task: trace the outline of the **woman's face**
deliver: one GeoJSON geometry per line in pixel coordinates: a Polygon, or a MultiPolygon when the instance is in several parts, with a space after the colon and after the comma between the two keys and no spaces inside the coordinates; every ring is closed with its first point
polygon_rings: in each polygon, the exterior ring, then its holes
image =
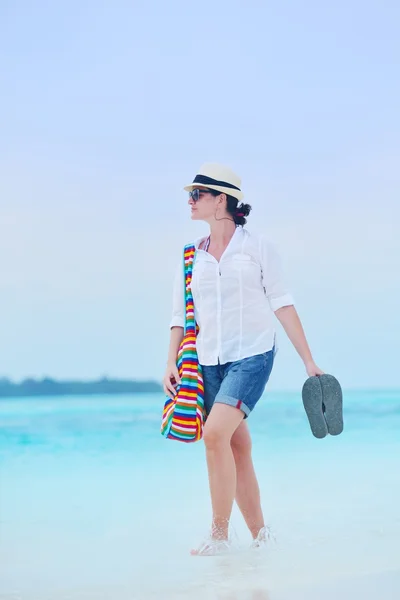
{"type": "Polygon", "coordinates": [[[191,207],[191,216],[192,220],[203,220],[208,222],[214,218],[220,201],[220,196],[214,196],[206,187],[199,186],[194,189],[189,196],[188,202],[191,207]]]}

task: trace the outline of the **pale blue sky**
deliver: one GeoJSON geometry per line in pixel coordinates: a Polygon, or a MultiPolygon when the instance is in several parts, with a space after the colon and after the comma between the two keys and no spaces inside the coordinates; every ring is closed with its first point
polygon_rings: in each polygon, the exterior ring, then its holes
{"type": "MultiPolygon", "coordinates": [[[[254,206],[247,228],[266,232],[281,250],[288,279],[316,360],[323,369],[336,375],[345,387],[392,387],[400,385],[398,340],[400,333],[399,303],[400,81],[399,3],[394,1],[280,2],[249,1],[153,2],[59,0],[54,2],[0,2],[0,268],[1,350],[0,373],[18,379],[24,376],[95,377],[106,374],[119,377],[161,378],[164,369],[169,331],[172,278],[182,244],[206,231],[203,224],[191,223],[183,189],[204,161],[225,162],[241,174],[247,201],[254,206]]],[[[281,348],[271,382],[273,388],[299,388],[305,376],[303,366],[281,330],[281,348]]]]}

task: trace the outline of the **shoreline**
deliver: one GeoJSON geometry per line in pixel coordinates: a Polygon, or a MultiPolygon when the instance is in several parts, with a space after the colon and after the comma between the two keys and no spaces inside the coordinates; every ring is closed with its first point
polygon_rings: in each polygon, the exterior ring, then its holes
{"type": "Polygon", "coordinates": [[[157,393],[162,392],[162,388],[161,384],[153,380],[134,380],[112,379],[106,377],[96,380],[83,381],[75,380],[57,380],[49,378],[39,379],[26,379],[18,383],[16,383],[6,378],[0,379],[0,399],[51,397],[76,396],[113,395],[121,395],[151,393],[157,393]]]}

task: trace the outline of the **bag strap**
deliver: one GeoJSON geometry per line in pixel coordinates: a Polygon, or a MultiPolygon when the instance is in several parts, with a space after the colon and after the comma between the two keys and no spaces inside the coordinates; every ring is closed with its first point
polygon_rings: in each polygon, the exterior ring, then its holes
{"type": "Polygon", "coordinates": [[[194,305],[191,287],[192,275],[194,259],[195,259],[196,249],[194,244],[189,244],[184,247],[183,256],[184,293],[185,311],[185,322],[184,333],[191,332],[196,333],[196,326],[194,316],[194,305]]]}

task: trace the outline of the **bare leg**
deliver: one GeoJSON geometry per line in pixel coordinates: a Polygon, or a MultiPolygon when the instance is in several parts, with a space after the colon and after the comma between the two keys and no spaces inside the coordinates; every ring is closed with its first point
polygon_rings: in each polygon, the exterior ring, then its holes
{"type": "Polygon", "coordinates": [[[261,506],[259,487],[254,469],[251,453],[252,445],[247,423],[243,421],[236,430],[233,435],[231,441],[231,445],[236,466],[237,483],[236,490],[236,501],[248,527],[253,537],[256,538],[261,528],[264,528],[264,519],[261,506]]]}
{"type": "Polygon", "coordinates": [[[205,425],[203,437],[205,444],[213,515],[212,532],[212,538],[218,540],[226,540],[228,536],[228,526],[236,491],[236,468],[231,443],[232,435],[243,420],[243,413],[239,409],[217,402],[212,409],[205,425]]]}

